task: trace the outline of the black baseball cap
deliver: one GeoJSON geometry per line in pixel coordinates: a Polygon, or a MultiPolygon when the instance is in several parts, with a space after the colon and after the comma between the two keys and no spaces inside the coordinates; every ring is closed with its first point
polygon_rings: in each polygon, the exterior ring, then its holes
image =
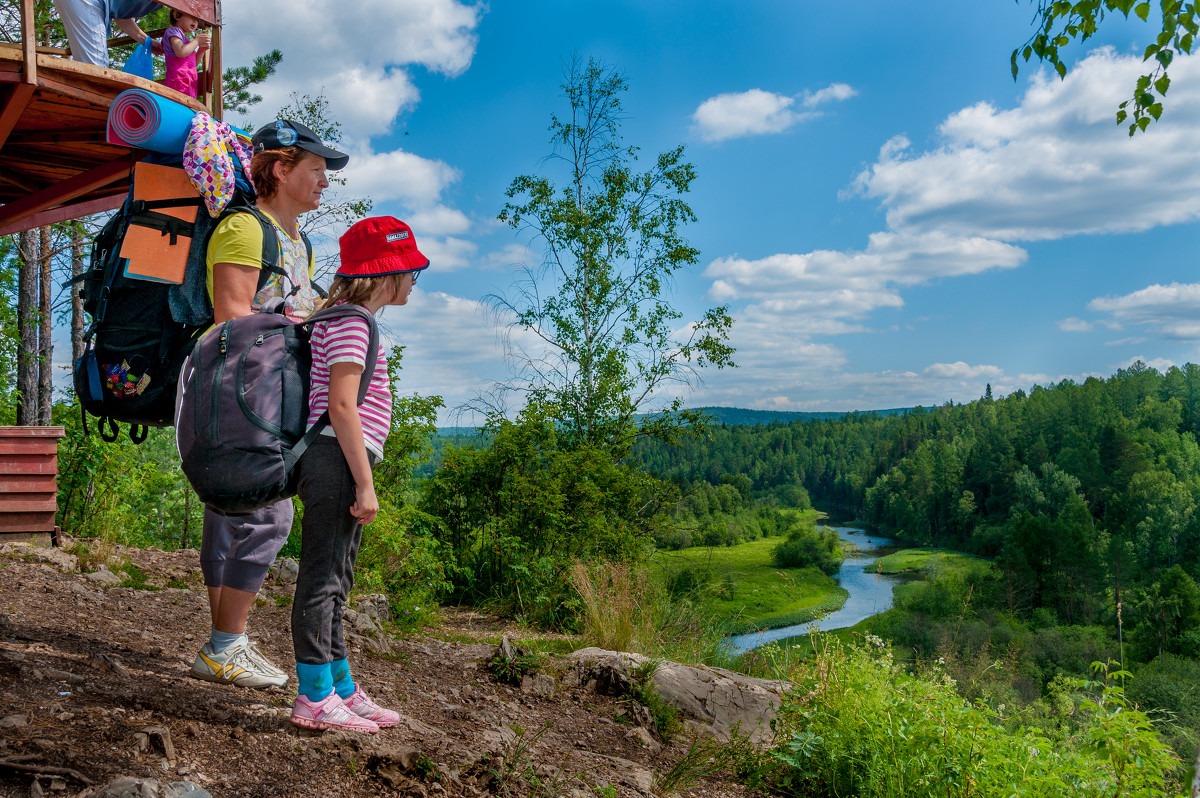
{"type": "Polygon", "coordinates": [[[252,140],[254,153],[296,146],[306,151],[322,157],[326,160],[326,167],[331,170],[339,170],[345,167],[350,159],[348,155],[326,146],[320,137],[307,127],[291,120],[279,119],[260,128],[254,135],[252,140]]]}

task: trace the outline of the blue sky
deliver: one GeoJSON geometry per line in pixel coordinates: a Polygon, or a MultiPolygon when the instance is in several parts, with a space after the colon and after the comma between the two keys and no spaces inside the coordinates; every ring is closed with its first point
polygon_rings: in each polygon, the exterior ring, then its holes
{"type": "Polygon", "coordinates": [[[785,410],[852,410],[971,401],[990,383],[998,394],[1041,383],[1109,374],[1139,358],[1159,368],[1200,359],[1200,284],[1194,276],[1200,217],[1200,60],[1176,59],[1165,119],[1132,141],[1112,117],[1142,68],[1137,55],[1154,34],[1150,25],[1113,18],[1096,41],[1070,51],[1076,67],[1065,82],[1027,65],[1015,83],[1008,70],[1009,53],[1030,36],[1031,6],[1002,0],[835,4],[768,2],[507,2],[472,6],[448,0],[364,0],[349,19],[334,0],[260,1],[226,6],[226,63],[236,65],[273,46],[285,52],[279,74],[262,87],[261,122],[293,92],[327,95],[352,155],[346,194],[373,197],[376,211],[406,218],[432,262],[407,308],[388,310],[383,319],[394,340],[408,346],[402,390],[441,394],[453,407],[507,374],[497,326],[481,299],[510,285],[518,265],[541,260],[528,241],[496,222],[508,183],[519,174],[544,171],[549,115],[565,108],[559,90],[564,62],[574,53],[617,67],[627,78],[625,141],[640,147],[645,159],[683,142],[698,173],[689,201],[700,220],[687,230],[701,262],[675,283],[673,299],[689,320],[713,304],[730,305],[738,369],[707,373],[686,393],[686,402],[785,410]]]}

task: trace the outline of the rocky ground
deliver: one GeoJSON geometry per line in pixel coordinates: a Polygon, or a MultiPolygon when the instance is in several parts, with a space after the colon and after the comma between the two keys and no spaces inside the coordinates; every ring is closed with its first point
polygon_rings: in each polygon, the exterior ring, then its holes
{"type": "MultiPolygon", "coordinates": [[[[381,632],[372,603],[360,604],[350,658],[358,681],[376,700],[401,712],[401,726],[375,735],[301,731],[287,721],[295,690],[259,690],[217,685],[190,678],[186,673],[208,630],[208,611],[196,551],[113,550],[111,563],[131,561],[145,574],[144,588],[131,587],[126,574],[97,569],[59,550],[12,544],[0,548],[0,796],[90,796],[156,798],[421,795],[430,796],[520,795],[643,796],[675,793],[692,796],[740,796],[748,792],[723,772],[672,783],[672,771],[688,753],[690,740],[705,734],[704,724],[693,722],[664,746],[646,712],[625,697],[592,665],[570,657],[544,659],[544,668],[515,687],[497,681],[487,665],[504,633],[517,640],[528,634],[479,613],[445,608],[440,625],[400,639],[381,632]]],[[[250,618],[250,631],[268,657],[285,669],[293,661],[289,625],[292,590],[285,573],[268,581],[250,618]]],[[[707,728],[723,736],[731,718],[717,716],[707,728]]]]}

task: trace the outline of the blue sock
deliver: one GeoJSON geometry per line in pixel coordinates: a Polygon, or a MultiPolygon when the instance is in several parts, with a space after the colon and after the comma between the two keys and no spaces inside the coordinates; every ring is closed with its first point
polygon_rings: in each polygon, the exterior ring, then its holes
{"type": "Polygon", "coordinates": [[[345,658],[331,662],[331,675],[333,683],[333,689],[336,691],[340,698],[345,699],[354,693],[356,686],[351,676],[347,658],[345,658]]]}
{"type": "Polygon", "coordinates": [[[312,702],[320,701],[329,696],[333,689],[333,680],[331,675],[330,664],[311,665],[297,662],[296,666],[298,679],[298,691],[312,702]]]}
{"type": "Polygon", "coordinates": [[[244,633],[232,633],[222,632],[218,630],[214,626],[211,630],[209,644],[214,654],[218,654],[222,652],[242,637],[244,633]]]}

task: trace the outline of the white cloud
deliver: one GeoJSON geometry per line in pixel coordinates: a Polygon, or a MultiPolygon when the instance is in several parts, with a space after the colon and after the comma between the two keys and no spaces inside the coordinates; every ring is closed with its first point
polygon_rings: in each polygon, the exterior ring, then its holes
{"type": "Polygon", "coordinates": [[[1095,298],[1088,305],[1089,310],[1108,314],[1117,326],[1139,326],[1166,338],[1177,340],[1200,340],[1200,284],[1172,283],[1168,285],[1155,284],[1123,296],[1095,298]]]}
{"type": "Polygon", "coordinates": [[[1093,330],[1094,326],[1091,322],[1074,317],[1070,317],[1057,322],[1058,328],[1065,332],[1089,332],[1093,330]]]}
{"type": "Polygon", "coordinates": [[[343,172],[350,192],[356,195],[371,197],[376,203],[395,201],[413,209],[432,210],[440,201],[442,192],[461,177],[458,170],[442,161],[427,159],[404,150],[376,153],[365,147],[352,150],[349,163],[343,172]]]}
{"type": "Polygon", "coordinates": [[[419,96],[405,68],[417,66],[452,77],[462,73],[471,64],[477,41],[477,28],[486,5],[468,5],[452,0],[360,0],[351,7],[337,0],[307,0],[301,4],[285,0],[257,0],[251,3],[227,3],[224,9],[226,27],[239,35],[226,37],[224,57],[226,65],[248,65],[255,57],[277,47],[285,55],[275,76],[254,90],[265,98],[252,115],[259,120],[287,104],[291,92],[314,94],[323,87],[335,118],[341,121],[348,138],[355,139],[388,131],[397,114],[413,105],[419,96]]]}
{"type": "Polygon", "coordinates": [[[802,95],[802,102],[805,107],[814,107],[832,101],[843,101],[857,95],[857,91],[849,85],[844,83],[833,83],[827,87],[811,93],[806,90],[802,95]]]}
{"type": "Polygon", "coordinates": [[[714,142],[751,135],[783,132],[804,117],[791,109],[795,102],[794,98],[758,89],[752,89],[745,92],[720,94],[704,101],[693,114],[695,129],[703,139],[714,142]]]}
{"type": "MultiPolygon", "coordinates": [[[[721,256],[708,264],[709,300],[734,304],[736,360],[749,365],[733,375],[714,375],[704,389],[713,401],[734,399],[738,394],[762,397],[759,406],[836,409],[906,406],[974,399],[989,381],[997,395],[1063,379],[1031,374],[1008,376],[997,366],[954,362],[868,373],[848,373],[846,353],[820,338],[851,333],[872,333],[871,314],[903,307],[905,288],[937,280],[1020,266],[1028,257],[1019,242],[1086,234],[1136,231],[1200,218],[1200,150],[1194,146],[1194,131],[1200,127],[1200,57],[1177,57],[1172,65],[1172,93],[1162,120],[1132,139],[1112,119],[1113,110],[1145,67],[1139,58],[1101,49],[1079,63],[1065,81],[1043,74],[1035,77],[1015,108],[1001,109],[981,103],[951,114],[939,128],[940,142],[923,152],[902,134],[885,141],[875,163],[863,170],[845,196],[875,198],[886,212],[887,228],[869,236],[864,249],[775,254],[755,259],[721,256]]],[[[1064,333],[1138,326],[1170,338],[1200,341],[1200,285],[1151,286],[1127,296],[1095,299],[1087,308],[1101,317],[1091,321],[1073,317],[1057,322],[1064,333]]],[[[755,132],[744,119],[739,130],[735,103],[714,101],[738,96],[778,127],[785,114],[797,114],[793,102],[764,92],[765,98],[728,95],[713,99],[710,138],[755,132]]],[[[833,87],[802,97],[801,108],[848,92],[833,87]]]]}
{"type": "Polygon", "coordinates": [[[927,152],[914,153],[907,138],[895,137],[882,147],[878,161],[859,174],[854,186],[865,196],[882,200],[890,228],[917,233],[936,230],[952,236],[981,236],[1010,241],[1046,240],[1081,234],[1139,231],[1200,218],[1200,149],[1194,146],[1194,132],[1200,124],[1200,56],[1180,56],[1172,62],[1172,91],[1164,116],[1145,133],[1131,138],[1113,120],[1113,111],[1145,67],[1140,58],[1100,49],[1085,59],[1063,79],[1039,72],[1015,109],[998,109],[984,102],[951,114],[940,126],[942,145],[927,152]]]}
{"type": "Polygon", "coordinates": [[[430,259],[431,267],[439,271],[452,271],[472,265],[478,246],[473,242],[465,239],[454,237],[437,238],[433,237],[420,240],[419,248],[426,257],[430,259]]]}
{"type": "Polygon", "coordinates": [[[1121,363],[1118,368],[1123,369],[1127,369],[1139,362],[1161,373],[1165,372],[1177,364],[1172,360],[1165,358],[1155,358],[1149,359],[1142,356],[1134,356],[1121,363]]]}

